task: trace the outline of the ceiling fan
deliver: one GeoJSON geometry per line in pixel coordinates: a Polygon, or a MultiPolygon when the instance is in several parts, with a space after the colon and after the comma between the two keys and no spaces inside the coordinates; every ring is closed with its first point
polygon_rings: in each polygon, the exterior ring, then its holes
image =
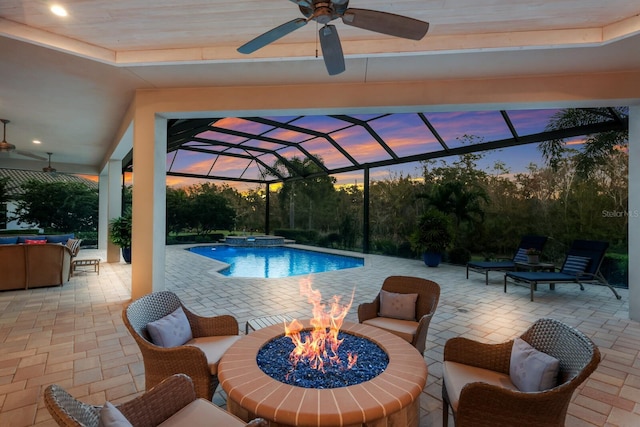
{"type": "Polygon", "coordinates": [[[11,121],[7,119],[0,119],[3,124],[3,139],[0,143],[0,153],[14,153],[18,154],[22,156],[29,157],[39,160],[46,160],[46,158],[37,155],[32,153],[17,150],[15,145],[10,143],[6,141],[6,125],[11,121]]]}
{"type": "Polygon", "coordinates": [[[47,152],[48,158],[48,166],[42,168],[42,171],[46,173],[55,173],[57,170],[51,166],[51,158],[52,154],[51,152],[47,152]]]}
{"type": "Polygon", "coordinates": [[[239,53],[249,54],[269,44],[302,27],[312,20],[324,25],[319,31],[319,38],[325,64],[329,75],[337,75],[345,70],[344,56],[338,34],[335,26],[327,24],[340,17],[344,24],[392,36],[414,40],[420,40],[427,34],[429,23],[408,17],[375,10],[348,8],[349,0],[289,0],[298,5],[301,12],[306,18],[298,18],[285,23],[262,34],[241,46],[237,49],[239,53]]]}
{"type": "Polygon", "coordinates": [[[0,152],[8,152],[13,151],[17,148],[12,144],[6,141],[6,126],[10,121],[6,119],[0,119],[0,120],[3,124],[3,139],[0,143],[0,152]]]}

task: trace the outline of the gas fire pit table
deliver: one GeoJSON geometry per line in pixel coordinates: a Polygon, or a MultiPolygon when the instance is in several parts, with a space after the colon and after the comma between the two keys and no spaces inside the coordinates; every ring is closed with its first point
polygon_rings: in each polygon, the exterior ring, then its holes
{"type": "MultiPolygon", "coordinates": [[[[371,326],[345,321],[340,330],[346,333],[366,338],[375,343],[386,352],[389,360],[387,367],[381,374],[363,383],[344,387],[316,389],[289,385],[272,378],[263,372],[258,365],[257,358],[258,351],[269,341],[284,334],[283,325],[273,325],[255,331],[236,342],[223,356],[218,367],[218,376],[222,387],[228,396],[227,407],[230,412],[246,421],[256,417],[268,419],[272,427],[289,426],[362,426],[373,427],[393,425],[417,427],[419,422],[420,395],[426,383],[427,367],[423,356],[411,345],[395,335],[371,326]]],[[[310,327],[309,319],[303,322],[305,329],[310,327]]]]}

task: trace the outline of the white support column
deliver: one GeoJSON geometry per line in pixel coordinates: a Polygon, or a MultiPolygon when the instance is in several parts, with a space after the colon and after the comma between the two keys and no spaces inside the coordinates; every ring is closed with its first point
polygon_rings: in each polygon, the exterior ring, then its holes
{"type": "Polygon", "coordinates": [[[628,205],[629,218],[628,219],[628,231],[629,279],[629,315],[632,320],[640,321],[640,263],[636,262],[640,253],[640,106],[631,106],[629,113],[629,163],[628,190],[629,194],[628,205]]]}
{"type": "Polygon", "coordinates": [[[166,119],[155,115],[153,108],[145,108],[145,106],[137,106],[134,115],[133,172],[132,277],[131,298],[135,299],[154,291],[164,290],[165,286],[165,257],[166,173],[166,119]]]}
{"type": "Polygon", "coordinates": [[[99,207],[98,230],[98,249],[106,249],[108,242],[108,206],[109,208],[108,199],[108,173],[103,171],[99,176],[98,186],[99,192],[99,207]]]}
{"type": "MultiPolygon", "coordinates": [[[[106,193],[107,202],[106,229],[105,235],[108,235],[108,223],[114,218],[121,216],[122,210],[122,160],[110,160],[107,166],[107,185],[108,189],[106,193]]],[[[107,240],[106,244],[107,252],[107,262],[116,263],[121,261],[121,249],[107,240]]]]}

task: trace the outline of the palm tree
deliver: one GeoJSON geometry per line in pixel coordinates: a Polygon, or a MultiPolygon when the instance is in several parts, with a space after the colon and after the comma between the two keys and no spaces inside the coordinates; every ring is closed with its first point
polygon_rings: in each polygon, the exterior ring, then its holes
{"type": "MultiPolygon", "coordinates": [[[[271,169],[277,170],[281,176],[288,177],[293,177],[300,176],[304,179],[296,180],[285,180],[280,191],[280,202],[282,210],[286,212],[286,204],[289,203],[289,228],[295,228],[295,217],[296,201],[304,202],[308,202],[308,229],[312,229],[314,215],[318,210],[321,204],[328,200],[335,191],[333,185],[336,179],[323,173],[322,168],[316,162],[309,158],[301,159],[295,156],[285,161],[277,160],[271,169]]],[[[318,162],[322,163],[322,158],[316,158],[318,162]]]]}
{"type": "MultiPolygon", "coordinates": [[[[588,176],[601,165],[606,164],[609,157],[622,147],[628,146],[628,126],[623,130],[614,130],[590,135],[586,137],[584,149],[576,155],[576,170],[580,176],[588,176]]],[[[589,125],[601,123],[605,120],[612,121],[622,121],[628,119],[628,108],[610,108],[568,109],[560,110],[554,114],[546,128],[547,131],[556,131],[571,127],[589,125]]],[[[568,150],[566,146],[566,139],[556,139],[540,143],[539,148],[549,165],[554,168],[558,166],[568,150]]]]}

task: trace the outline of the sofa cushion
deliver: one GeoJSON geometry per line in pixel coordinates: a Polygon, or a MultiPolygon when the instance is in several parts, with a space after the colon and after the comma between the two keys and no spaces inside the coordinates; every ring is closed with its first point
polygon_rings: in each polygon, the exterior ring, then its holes
{"type": "Polygon", "coordinates": [[[46,239],[48,243],[60,243],[65,244],[69,239],[73,239],[74,238],[74,234],[72,232],[71,234],[55,235],[50,235],[46,236],[46,239]]]}
{"type": "Polygon", "coordinates": [[[46,236],[30,235],[26,235],[28,236],[18,236],[18,240],[17,243],[22,243],[24,244],[26,240],[44,240],[46,243],[46,236]]]}
{"type": "Polygon", "coordinates": [[[452,409],[456,411],[463,388],[469,383],[480,382],[516,391],[518,390],[508,375],[494,371],[462,364],[457,362],[445,361],[443,364],[443,378],[452,409]]]}
{"type": "Polygon", "coordinates": [[[18,237],[16,236],[8,236],[6,237],[0,237],[0,244],[17,244],[18,242],[18,237]]]}
{"type": "Polygon", "coordinates": [[[527,392],[536,392],[549,389],[556,386],[559,369],[559,360],[549,355],[539,351],[520,338],[516,338],[513,345],[510,363],[510,376],[512,381],[520,391],[527,392]]]}
{"type": "Polygon", "coordinates": [[[31,245],[43,245],[47,243],[47,241],[43,239],[25,239],[24,244],[31,245]]]}
{"type": "Polygon", "coordinates": [[[380,309],[379,316],[405,320],[415,320],[416,312],[416,302],[418,297],[418,293],[410,293],[406,294],[389,292],[381,289],[380,294],[380,309]]]}
{"type": "Polygon", "coordinates": [[[168,315],[151,323],[147,324],[147,330],[153,343],[162,347],[173,347],[182,345],[193,338],[191,327],[182,307],[178,307],[175,311],[168,315]]]}
{"type": "Polygon", "coordinates": [[[365,324],[383,329],[396,335],[408,342],[412,343],[418,328],[419,323],[415,321],[397,319],[382,317],[378,317],[370,319],[361,322],[365,324]]]}
{"type": "Polygon", "coordinates": [[[159,425],[159,427],[181,427],[185,426],[194,427],[212,427],[210,426],[240,427],[245,426],[245,422],[228,412],[212,403],[200,398],[195,400],[186,406],[159,425]]]}
{"type": "Polygon", "coordinates": [[[98,427],[134,427],[127,419],[114,405],[107,401],[104,405],[100,410],[98,427]]]}
{"type": "Polygon", "coordinates": [[[228,349],[237,341],[242,337],[239,335],[231,335],[229,336],[220,336],[202,337],[194,338],[186,343],[186,345],[197,347],[204,352],[212,375],[217,375],[218,364],[221,358],[228,349]]]}

